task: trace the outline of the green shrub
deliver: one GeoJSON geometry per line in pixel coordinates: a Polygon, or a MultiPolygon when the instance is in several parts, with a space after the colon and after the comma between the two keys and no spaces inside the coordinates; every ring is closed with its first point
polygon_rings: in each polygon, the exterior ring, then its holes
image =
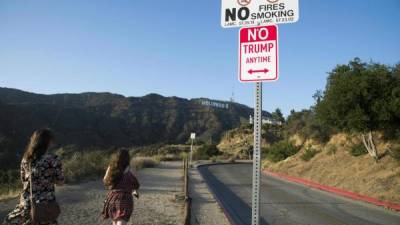
{"type": "Polygon", "coordinates": [[[14,183],[18,181],[19,181],[20,175],[18,170],[5,170],[7,171],[0,170],[0,184],[9,184],[14,183]]]}
{"type": "Polygon", "coordinates": [[[131,167],[135,168],[135,170],[139,170],[145,168],[152,168],[157,166],[161,162],[156,159],[151,157],[134,157],[136,158],[132,158],[131,163],[131,167]]]}
{"type": "Polygon", "coordinates": [[[389,150],[389,154],[390,156],[398,161],[400,161],[400,144],[394,144],[389,150]]]}
{"type": "Polygon", "coordinates": [[[284,127],[280,125],[264,124],[262,126],[262,138],[266,140],[270,143],[272,143],[272,144],[277,142],[283,140],[284,136],[284,127]]]}
{"type": "Polygon", "coordinates": [[[308,161],[314,157],[318,152],[318,151],[310,147],[308,147],[304,150],[306,151],[299,157],[304,161],[308,161]]]}
{"type": "Polygon", "coordinates": [[[167,145],[160,147],[158,150],[158,154],[165,155],[177,155],[182,152],[186,152],[190,151],[190,146],[188,145],[167,145]]]}
{"type": "Polygon", "coordinates": [[[63,168],[65,176],[66,183],[73,183],[78,182],[84,179],[92,177],[99,177],[103,176],[107,167],[109,162],[110,154],[106,152],[102,151],[91,151],[87,152],[77,152],[73,153],[69,158],[63,159],[63,168]]]}
{"type": "Polygon", "coordinates": [[[326,147],[327,154],[330,155],[335,155],[337,150],[337,147],[333,145],[330,145],[326,147]]]}
{"type": "Polygon", "coordinates": [[[137,147],[131,148],[129,151],[131,156],[143,156],[145,157],[150,156],[148,157],[153,156],[161,154],[161,152],[164,152],[160,149],[164,146],[157,144],[153,144],[155,145],[150,145],[137,147]]]}
{"type": "MultiPolygon", "coordinates": [[[[110,160],[112,152],[106,151],[89,151],[87,152],[75,152],[71,155],[63,159],[63,167],[65,178],[67,183],[75,183],[90,178],[98,178],[104,176],[105,172],[110,160]]],[[[142,168],[153,167],[159,164],[160,161],[158,159],[147,157],[136,157],[131,160],[131,164],[138,170],[142,168]]]]}
{"type": "Polygon", "coordinates": [[[236,158],[234,157],[230,157],[228,160],[229,163],[235,163],[236,162],[236,158]]]}
{"type": "Polygon", "coordinates": [[[282,140],[284,141],[280,141],[274,144],[268,148],[264,150],[266,153],[266,158],[271,161],[273,162],[277,162],[286,159],[286,158],[295,154],[299,151],[299,148],[296,147],[291,143],[287,140],[282,140]]]}
{"type": "Polygon", "coordinates": [[[364,155],[368,153],[364,145],[360,143],[361,144],[356,144],[354,145],[350,148],[349,153],[353,156],[357,157],[358,156],[364,155]]]}
{"type": "Polygon", "coordinates": [[[189,154],[190,153],[185,152],[181,152],[179,155],[180,159],[182,159],[182,160],[186,158],[188,158],[189,154]]]}
{"type": "Polygon", "coordinates": [[[21,184],[19,170],[0,170],[0,199],[11,197],[15,197],[14,196],[20,189],[22,185],[21,184]]]}
{"type": "Polygon", "coordinates": [[[211,162],[216,163],[220,163],[225,162],[232,163],[236,161],[234,160],[238,159],[234,156],[232,155],[219,155],[217,156],[213,156],[210,158],[211,162]]]}
{"type": "Polygon", "coordinates": [[[217,145],[203,145],[195,151],[193,155],[193,159],[200,160],[208,160],[210,157],[220,155],[220,152],[216,146],[217,145]]]}
{"type": "Polygon", "coordinates": [[[182,159],[178,154],[169,154],[163,155],[162,154],[154,156],[154,159],[157,161],[178,161],[182,159]]]}
{"type": "Polygon", "coordinates": [[[299,112],[292,110],[290,115],[288,117],[287,122],[285,126],[285,130],[286,136],[292,136],[298,134],[305,139],[312,139],[317,141],[321,143],[325,143],[329,141],[331,135],[337,131],[326,124],[322,123],[317,117],[315,110],[312,108],[307,110],[303,110],[299,112]]]}
{"type": "Polygon", "coordinates": [[[182,159],[180,155],[183,152],[189,152],[190,150],[190,146],[186,145],[169,145],[153,144],[155,145],[151,145],[138,147],[131,148],[129,151],[131,156],[134,157],[157,157],[163,161],[173,161],[182,159]]]}

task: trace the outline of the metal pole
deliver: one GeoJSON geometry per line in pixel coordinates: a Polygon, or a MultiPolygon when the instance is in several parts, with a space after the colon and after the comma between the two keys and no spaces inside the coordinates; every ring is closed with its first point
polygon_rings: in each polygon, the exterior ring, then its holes
{"type": "Polygon", "coordinates": [[[191,143],[190,156],[190,165],[192,165],[192,161],[193,147],[193,138],[191,138],[191,143]]]}
{"type": "Polygon", "coordinates": [[[253,166],[253,174],[252,197],[252,220],[251,225],[259,225],[259,208],[260,196],[259,197],[260,184],[261,159],[260,148],[261,150],[261,136],[262,114],[262,83],[257,81],[255,89],[255,96],[254,119],[254,135],[253,166]]]}

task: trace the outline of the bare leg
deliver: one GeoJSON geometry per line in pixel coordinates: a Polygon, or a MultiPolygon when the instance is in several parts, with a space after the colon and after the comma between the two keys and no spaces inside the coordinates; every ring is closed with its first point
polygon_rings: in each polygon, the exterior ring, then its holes
{"type": "Polygon", "coordinates": [[[122,220],[118,220],[117,222],[116,220],[116,225],[125,225],[128,223],[126,221],[122,220]]]}

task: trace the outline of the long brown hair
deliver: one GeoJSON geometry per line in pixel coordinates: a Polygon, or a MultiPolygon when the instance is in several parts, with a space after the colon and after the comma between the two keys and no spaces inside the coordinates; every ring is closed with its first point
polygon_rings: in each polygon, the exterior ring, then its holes
{"type": "Polygon", "coordinates": [[[109,166],[109,173],[108,175],[105,179],[104,184],[112,188],[116,186],[118,184],[122,177],[125,169],[129,166],[129,163],[130,159],[128,150],[124,149],[121,149],[112,155],[109,166]]]}
{"type": "Polygon", "coordinates": [[[47,151],[52,140],[53,141],[54,140],[54,136],[50,129],[39,129],[41,130],[36,130],[31,137],[28,145],[26,149],[23,157],[27,162],[31,162],[35,160],[40,159],[47,151]]]}

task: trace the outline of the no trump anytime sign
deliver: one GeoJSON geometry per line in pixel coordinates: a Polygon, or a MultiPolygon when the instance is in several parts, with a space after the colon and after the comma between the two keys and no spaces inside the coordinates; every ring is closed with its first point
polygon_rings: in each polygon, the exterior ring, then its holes
{"type": "Polygon", "coordinates": [[[239,80],[242,82],[261,82],[276,81],[278,78],[278,29],[276,25],[270,25],[272,26],[267,26],[247,28],[242,28],[239,33],[239,80]]]}

